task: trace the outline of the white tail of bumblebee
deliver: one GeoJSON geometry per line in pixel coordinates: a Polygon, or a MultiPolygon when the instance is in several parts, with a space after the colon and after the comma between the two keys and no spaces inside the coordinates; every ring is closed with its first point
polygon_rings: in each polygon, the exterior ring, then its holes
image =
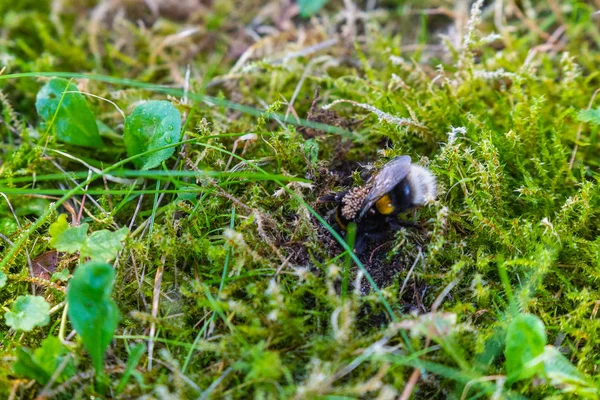
{"type": "Polygon", "coordinates": [[[425,205],[435,200],[437,193],[436,177],[429,170],[424,167],[418,165],[412,164],[409,174],[407,176],[408,181],[411,188],[412,196],[412,203],[417,206],[425,205]]]}

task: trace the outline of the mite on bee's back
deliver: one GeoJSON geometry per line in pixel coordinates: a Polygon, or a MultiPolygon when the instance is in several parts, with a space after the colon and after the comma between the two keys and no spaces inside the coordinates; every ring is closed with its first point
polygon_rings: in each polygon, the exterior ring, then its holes
{"type": "Polygon", "coordinates": [[[435,199],[437,192],[436,180],[434,176],[427,168],[411,163],[410,156],[399,156],[386,163],[381,170],[370,178],[365,184],[340,193],[329,195],[325,201],[332,201],[338,204],[332,216],[339,230],[343,233],[347,230],[348,224],[354,221],[357,225],[357,230],[355,244],[355,252],[359,254],[363,252],[368,244],[382,240],[387,236],[390,231],[399,229],[404,226],[414,226],[414,224],[398,219],[399,214],[415,207],[421,206],[435,199]]]}

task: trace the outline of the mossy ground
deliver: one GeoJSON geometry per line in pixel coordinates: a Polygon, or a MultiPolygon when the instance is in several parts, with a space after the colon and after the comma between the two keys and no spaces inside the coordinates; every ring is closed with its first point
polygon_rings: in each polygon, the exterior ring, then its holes
{"type": "MultiPolygon", "coordinates": [[[[103,78],[74,79],[88,101],[102,125],[105,147],[93,150],[65,145],[39,131],[34,98],[46,77],[8,77],[0,80],[2,109],[0,178],[13,210],[0,198],[0,249],[4,256],[48,206],[86,178],[86,163],[104,169],[125,158],[121,115],[109,99],[127,114],[142,100],[169,98],[185,116],[185,139],[189,139],[161,169],[172,174],[148,176],[132,186],[100,179],[91,184],[82,217],[94,230],[132,227],[115,267],[117,275],[114,296],[123,317],[104,363],[111,382],[107,398],[327,398],[391,398],[405,392],[419,399],[504,396],[558,397],[566,387],[538,377],[502,387],[505,371],[503,351],[506,327],[518,312],[534,313],[543,321],[549,339],[582,373],[595,378],[599,364],[600,246],[600,145],[597,125],[579,122],[578,111],[594,106],[594,91],[599,87],[600,39],[594,1],[488,1],[472,16],[469,1],[413,1],[330,4],[308,19],[285,1],[146,2],[0,1],[0,61],[5,73],[88,72],[118,79],[110,82],[103,78]],[[360,172],[367,162],[377,166],[402,153],[427,166],[438,176],[438,201],[405,217],[419,222],[426,230],[402,230],[360,259],[381,289],[374,291],[365,278],[355,287],[356,265],[309,208],[324,216],[328,210],[319,197],[362,180],[360,172]],[[131,346],[140,341],[153,344],[122,392],[116,392],[131,346]],[[446,326],[425,323],[429,334],[418,334],[419,316],[434,311],[446,326]],[[233,171],[199,179],[183,176],[182,171],[233,171]],[[252,107],[256,112],[217,102],[193,100],[205,95],[252,107]],[[332,133],[304,126],[307,119],[333,126],[332,133]],[[326,110],[321,108],[341,98],[371,107],[339,103],[326,110]],[[348,269],[349,287],[344,297],[340,287],[348,269]],[[193,187],[194,195],[173,193],[193,187]],[[162,84],[176,89],[167,97],[162,84]],[[126,78],[148,84],[143,89],[126,78]],[[267,172],[258,177],[254,165],[267,172]],[[68,172],[84,172],[71,180],[68,172]],[[51,173],[60,178],[42,180],[51,173]]],[[[32,398],[41,393],[56,398],[87,398],[95,393],[91,363],[77,338],[67,336],[79,369],[74,379],[44,388],[11,372],[17,346],[36,348],[46,336],[58,336],[62,312],[59,308],[48,325],[27,333],[13,332],[1,320],[1,397],[32,398]]],[[[8,283],[0,292],[5,307],[33,288],[54,307],[64,301],[64,282],[50,282],[37,266],[43,263],[52,271],[76,268],[77,257],[56,257],[48,243],[48,226],[59,216],[52,212],[7,262],[8,283]]],[[[58,210],[77,218],[83,197],[79,192],[58,210]]]]}

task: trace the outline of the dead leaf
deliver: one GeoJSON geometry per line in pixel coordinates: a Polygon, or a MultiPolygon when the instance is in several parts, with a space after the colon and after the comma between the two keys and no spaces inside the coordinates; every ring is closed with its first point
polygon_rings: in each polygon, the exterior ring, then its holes
{"type": "Polygon", "coordinates": [[[59,258],[58,252],[54,250],[42,254],[32,260],[33,277],[42,279],[46,280],[50,280],[51,276],[57,269],[59,258]]]}

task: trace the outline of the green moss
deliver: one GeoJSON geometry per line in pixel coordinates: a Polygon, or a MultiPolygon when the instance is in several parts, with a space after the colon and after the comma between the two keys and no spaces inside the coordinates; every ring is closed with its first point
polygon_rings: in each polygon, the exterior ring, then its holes
{"type": "MultiPolygon", "coordinates": [[[[341,9],[331,1],[320,12],[329,18],[273,20],[266,11],[259,23],[271,27],[263,31],[251,23],[260,8],[254,1],[207,6],[189,25],[161,9],[159,18],[145,11],[110,9],[91,22],[91,4],[51,14],[49,0],[17,9],[0,0],[5,35],[0,50],[8,69],[0,79],[2,118],[10,123],[0,125],[0,193],[0,261],[9,280],[0,293],[0,302],[9,310],[16,297],[36,291],[54,307],[64,301],[65,282],[45,282],[36,266],[42,254],[52,250],[47,227],[63,212],[78,220],[91,230],[133,228],[116,263],[115,299],[123,317],[105,363],[111,389],[117,387],[133,343],[154,341],[153,368],[148,372],[148,351],[118,398],[148,396],[258,398],[374,397],[401,394],[414,370],[422,374],[412,391],[416,398],[491,397],[506,374],[504,355],[506,329],[518,313],[532,313],[543,321],[548,339],[584,376],[595,376],[599,351],[598,284],[600,261],[600,146],[594,119],[579,121],[580,111],[587,109],[598,86],[599,38],[590,5],[576,1],[560,2],[559,11],[540,1],[520,17],[506,8],[504,18],[494,19],[494,10],[464,28],[469,46],[457,46],[453,19],[420,12],[440,6],[437,1],[384,4],[374,13],[360,14],[356,26],[348,26],[341,9]],[[318,198],[364,180],[361,165],[382,163],[401,153],[429,167],[438,178],[438,200],[404,217],[418,221],[426,231],[402,230],[360,260],[381,288],[373,291],[365,279],[355,288],[356,265],[352,265],[348,297],[339,295],[346,263],[343,249],[309,209],[324,217],[330,208],[318,198]],[[35,95],[44,82],[8,73],[53,71],[101,73],[101,77],[74,80],[86,97],[99,122],[105,147],[91,151],[44,138],[35,109],[35,95]],[[124,118],[139,104],[139,100],[170,99],[184,116],[186,142],[160,170],[138,177],[132,162],[117,164],[127,157],[121,136],[124,118]],[[55,212],[51,204],[87,179],[88,166],[114,168],[106,179],[97,179],[71,196],[55,212]],[[336,29],[347,33],[356,28],[357,37],[341,36],[336,44],[299,56],[295,52],[328,40],[336,29]],[[188,64],[192,73],[187,104],[182,89],[188,64]],[[332,134],[310,126],[310,121],[331,125],[332,134]],[[254,28],[263,37],[258,43],[244,33],[254,28]],[[275,34],[288,21],[299,30],[275,34]],[[342,98],[361,104],[337,103],[327,110],[320,108],[342,98]],[[180,35],[187,25],[201,28],[190,36],[180,35]],[[245,50],[250,58],[242,65],[233,67],[245,50]],[[553,44],[546,35],[566,30],[553,44]]],[[[61,307],[47,326],[22,335],[0,321],[0,337],[3,372],[10,370],[17,346],[37,348],[45,337],[68,335],[72,328],[61,324],[61,307]]],[[[595,399],[594,383],[556,382],[548,375],[504,385],[502,395],[538,398],[572,392],[595,399]]],[[[90,360],[76,338],[67,343],[81,378],[45,389],[58,398],[95,394],[90,360]]],[[[0,376],[0,393],[33,399],[43,387],[26,383],[8,371],[0,376]]],[[[50,269],[73,271],[78,259],[64,256],[50,269]]]]}

